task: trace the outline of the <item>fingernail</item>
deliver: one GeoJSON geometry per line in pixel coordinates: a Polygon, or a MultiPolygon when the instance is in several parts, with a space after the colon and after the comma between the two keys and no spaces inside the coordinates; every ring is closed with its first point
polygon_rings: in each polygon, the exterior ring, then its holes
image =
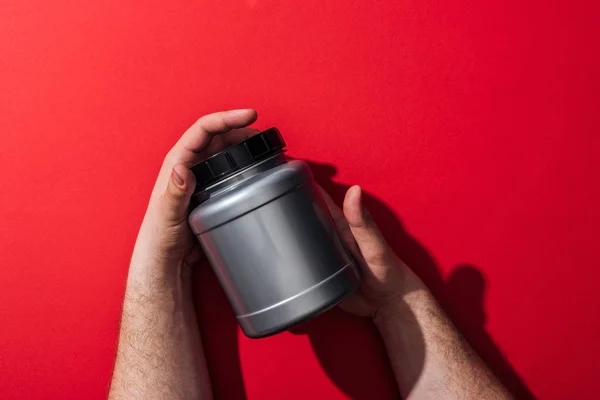
{"type": "Polygon", "coordinates": [[[362,189],[359,185],[355,185],[354,187],[355,189],[353,190],[357,193],[354,195],[358,197],[358,199],[359,205],[362,211],[364,209],[362,199],[362,189]]]}
{"type": "Polygon", "coordinates": [[[371,219],[371,216],[368,210],[365,208],[363,200],[363,196],[362,189],[360,186],[356,185],[356,190],[358,198],[359,206],[362,218],[365,220],[367,220],[371,219]]]}
{"type": "Polygon", "coordinates": [[[179,187],[183,189],[185,182],[182,176],[182,172],[181,172],[177,170],[183,168],[182,166],[178,165],[177,165],[173,168],[172,173],[172,178],[173,182],[179,187]]]}

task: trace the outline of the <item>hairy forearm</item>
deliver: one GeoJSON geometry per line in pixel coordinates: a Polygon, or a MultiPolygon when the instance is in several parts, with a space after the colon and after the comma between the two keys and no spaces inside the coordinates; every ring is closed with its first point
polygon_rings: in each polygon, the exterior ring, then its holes
{"type": "Polygon", "coordinates": [[[512,398],[457,330],[428,290],[417,278],[410,291],[392,303],[376,316],[375,323],[385,343],[400,391],[405,398],[416,399],[442,398],[447,399],[508,399],[512,398]]]}
{"type": "Polygon", "coordinates": [[[132,265],[129,275],[123,309],[117,356],[109,397],[115,399],[211,399],[210,383],[201,344],[199,331],[191,297],[191,286],[186,284],[179,273],[168,272],[164,274],[141,268],[132,265]]]}

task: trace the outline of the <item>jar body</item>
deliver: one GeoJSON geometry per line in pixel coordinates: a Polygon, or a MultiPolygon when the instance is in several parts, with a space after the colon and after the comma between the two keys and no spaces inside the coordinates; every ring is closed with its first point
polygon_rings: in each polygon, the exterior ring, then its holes
{"type": "Polygon", "coordinates": [[[338,235],[318,188],[306,163],[296,160],[281,162],[249,176],[236,179],[210,194],[190,214],[189,221],[231,303],[244,333],[251,338],[263,337],[285,330],[338,304],[358,286],[360,278],[356,266],[338,235]]]}

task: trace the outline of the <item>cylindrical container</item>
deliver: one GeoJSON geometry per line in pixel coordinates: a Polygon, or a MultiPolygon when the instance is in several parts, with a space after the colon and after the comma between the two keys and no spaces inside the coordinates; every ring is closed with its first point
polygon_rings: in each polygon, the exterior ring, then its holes
{"type": "Polygon", "coordinates": [[[284,154],[285,142],[276,128],[270,128],[205,160],[191,169],[198,180],[194,197],[195,207],[189,217],[189,222],[226,293],[244,333],[249,337],[258,338],[281,332],[338,304],[358,286],[360,277],[351,257],[340,239],[318,188],[306,163],[298,160],[288,160],[284,154]]]}

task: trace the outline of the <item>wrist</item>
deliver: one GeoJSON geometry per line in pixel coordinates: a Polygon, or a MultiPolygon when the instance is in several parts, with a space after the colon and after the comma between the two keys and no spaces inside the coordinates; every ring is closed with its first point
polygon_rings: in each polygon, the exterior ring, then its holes
{"type": "Polygon", "coordinates": [[[187,287],[191,290],[191,280],[187,273],[187,269],[182,262],[173,262],[165,263],[154,260],[148,260],[145,256],[144,259],[134,258],[130,264],[127,279],[127,286],[128,290],[133,289],[137,291],[147,292],[153,296],[171,292],[173,293],[186,291],[187,287]]]}
{"type": "Polygon", "coordinates": [[[145,282],[149,284],[155,285],[175,283],[177,278],[180,278],[182,269],[179,265],[166,265],[161,263],[147,262],[132,262],[129,267],[128,276],[128,281],[139,282],[145,282]]]}
{"type": "Polygon", "coordinates": [[[390,325],[394,325],[398,323],[406,323],[410,321],[414,321],[414,314],[417,309],[430,308],[432,304],[436,304],[435,300],[429,290],[421,280],[416,275],[411,272],[406,278],[403,283],[402,288],[392,299],[377,309],[373,317],[373,322],[380,331],[390,325]]]}

